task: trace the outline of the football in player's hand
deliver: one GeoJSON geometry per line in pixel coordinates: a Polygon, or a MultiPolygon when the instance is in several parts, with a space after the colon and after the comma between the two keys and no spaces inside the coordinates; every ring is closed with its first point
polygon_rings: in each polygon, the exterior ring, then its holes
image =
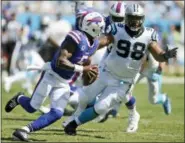
{"type": "Polygon", "coordinates": [[[98,75],[98,68],[94,68],[91,70],[87,71],[83,73],[82,77],[83,81],[83,85],[86,86],[90,85],[91,84],[97,79],[98,75]]]}

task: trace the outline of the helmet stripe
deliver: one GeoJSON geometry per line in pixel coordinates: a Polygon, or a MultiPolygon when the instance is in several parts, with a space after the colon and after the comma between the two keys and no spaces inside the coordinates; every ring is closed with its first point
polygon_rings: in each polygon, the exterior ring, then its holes
{"type": "Polygon", "coordinates": [[[121,7],[121,2],[118,2],[117,6],[116,7],[116,13],[120,13],[121,7]]]}
{"type": "Polygon", "coordinates": [[[88,24],[86,25],[89,25],[94,22],[96,23],[101,22],[102,22],[102,18],[100,16],[96,16],[98,17],[95,17],[92,19],[87,20],[88,24]]]}

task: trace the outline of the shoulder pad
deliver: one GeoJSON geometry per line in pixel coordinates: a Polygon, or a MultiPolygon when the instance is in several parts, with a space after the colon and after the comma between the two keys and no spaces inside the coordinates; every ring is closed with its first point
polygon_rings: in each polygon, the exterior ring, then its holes
{"type": "Polygon", "coordinates": [[[73,30],[69,32],[67,36],[71,37],[78,45],[81,41],[81,33],[80,32],[76,30],[73,30]]]}

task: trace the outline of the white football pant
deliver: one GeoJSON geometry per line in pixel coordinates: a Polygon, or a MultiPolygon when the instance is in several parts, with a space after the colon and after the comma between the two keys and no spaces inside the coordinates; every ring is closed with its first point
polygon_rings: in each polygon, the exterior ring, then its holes
{"type": "Polygon", "coordinates": [[[50,70],[42,73],[41,79],[39,81],[31,98],[31,102],[30,103],[33,108],[38,109],[40,108],[42,104],[49,95],[50,101],[50,108],[54,108],[64,112],[64,108],[65,108],[68,102],[70,95],[70,88],[67,80],[63,79],[56,74],[56,73],[51,70],[50,70]]]}

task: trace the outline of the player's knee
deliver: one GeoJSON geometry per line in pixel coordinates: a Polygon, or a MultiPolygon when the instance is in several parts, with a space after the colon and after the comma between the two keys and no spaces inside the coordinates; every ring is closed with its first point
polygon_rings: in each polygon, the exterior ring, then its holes
{"type": "Polygon", "coordinates": [[[56,120],[60,119],[62,117],[63,113],[61,110],[53,108],[51,108],[50,112],[52,115],[53,116],[54,116],[56,120]]]}
{"type": "Polygon", "coordinates": [[[107,103],[103,103],[99,102],[100,103],[96,103],[94,106],[95,112],[100,115],[103,114],[105,114],[109,109],[109,105],[107,103]]]}

